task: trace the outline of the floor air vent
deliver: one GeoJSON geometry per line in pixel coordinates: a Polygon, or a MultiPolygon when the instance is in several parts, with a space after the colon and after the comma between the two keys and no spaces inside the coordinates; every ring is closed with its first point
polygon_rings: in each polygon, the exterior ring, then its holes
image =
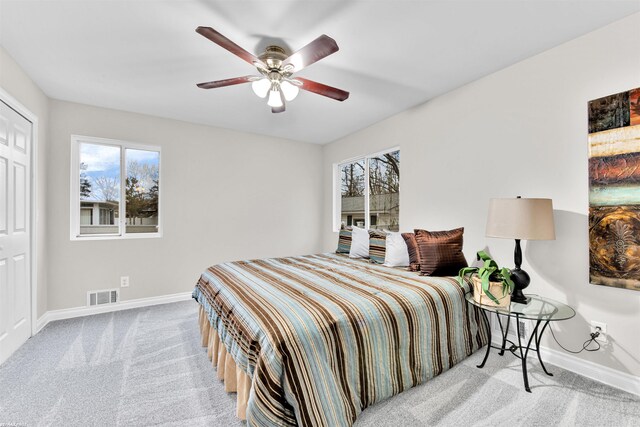
{"type": "Polygon", "coordinates": [[[90,306],[94,306],[108,304],[112,304],[118,302],[119,298],[119,293],[117,289],[112,289],[110,290],[105,290],[88,292],[87,297],[89,307],[90,306]]]}

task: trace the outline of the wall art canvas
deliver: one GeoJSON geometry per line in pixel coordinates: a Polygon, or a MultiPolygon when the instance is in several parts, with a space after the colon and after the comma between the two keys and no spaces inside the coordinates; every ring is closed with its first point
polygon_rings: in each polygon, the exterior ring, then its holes
{"type": "Polygon", "coordinates": [[[589,234],[590,256],[590,283],[636,290],[640,290],[640,88],[590,101],[588,106],[589,184],[589,234]]]}

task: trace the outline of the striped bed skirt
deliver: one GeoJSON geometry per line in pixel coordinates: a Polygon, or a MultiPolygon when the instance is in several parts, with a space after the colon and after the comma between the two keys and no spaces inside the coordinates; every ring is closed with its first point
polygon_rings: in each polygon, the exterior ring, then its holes
{"type": "Polygon", "coordinates": [[[231,393],[237,393],[237,403],[236,416],[242,420],[246,420],[246,412],[248,400],[251,388],[251,378],[237,366],[231,355],[227,351],[225,346],[220,339],[216,330],[211,325],[203,306],[199,305],[199,325],[200,329],[202,346],[207,348],[207,353],[212,365],[217,371],[217,379],[224,381],[225,391],[231,393]]]}

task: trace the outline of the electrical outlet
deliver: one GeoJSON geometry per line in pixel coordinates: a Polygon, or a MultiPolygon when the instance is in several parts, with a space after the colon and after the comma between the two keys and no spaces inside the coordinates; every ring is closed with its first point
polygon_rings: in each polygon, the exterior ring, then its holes
{"type": "Polygon", "coordinates": [[[120,286],[124,288],[125,287],[129,287],[129,276],[122,276],[120,279],[120,286]]]}
{"type": "Polygon", "coordinates": [[[591,321],[590,326],[591,324],[591,333],[599,332],[599,336],[598,335],[597,340],[601,343],[607,343],[607,325],[604,323],[599,322],[595,321],[591,321]],[[598,332],[596,328],[601,328],[598,332]]]}

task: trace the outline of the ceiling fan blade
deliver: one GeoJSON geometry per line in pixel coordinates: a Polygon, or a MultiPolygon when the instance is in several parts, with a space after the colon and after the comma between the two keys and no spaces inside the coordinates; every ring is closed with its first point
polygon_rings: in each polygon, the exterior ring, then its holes
{"type": "Polygon", "coordinates": [[[263,64],[262,61],[252,54],[236,44],[212,28],[200,26],[196,30],[196,32],[222,47],[252,65],[259,64],[263,64]]]}
{"type": "Polygon", "coordinates": [[[296,72],[332,54],[340,49],[334,39],[325,35],[320,36],[284,60],[282,64],[283,68],[289,65],[293,67],[292,72],[296,72]]]}
{"type": "Polygon", "coordinates": [[[259,78],[255,76],[245,76],[241,77],[237,77],[228,79],[221,80],[202,83],[197,84],[198,88],[207,89],[218,88],[228,86],[245,83],[251,82],[259,78]]]}
{"type": "Polygon", "coordinates": [[[304,90],[328,97],[340,101],[345,101],[349,96],[349,92],[333,87],[329,86],[310,80],[298,77],[295,77],[295,79],[301,82],[300,88],[304,90]]]}

